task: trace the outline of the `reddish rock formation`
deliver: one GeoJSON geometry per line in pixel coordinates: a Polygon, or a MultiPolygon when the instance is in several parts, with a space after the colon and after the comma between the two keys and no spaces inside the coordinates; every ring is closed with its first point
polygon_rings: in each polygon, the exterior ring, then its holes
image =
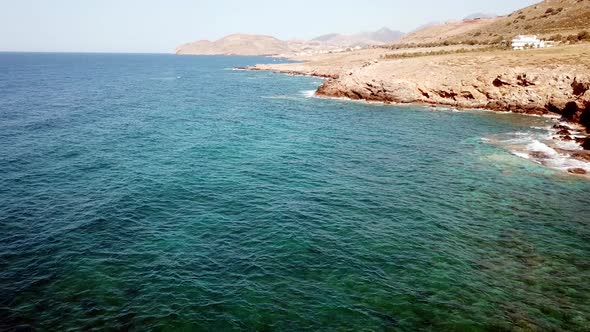
{"type": "Polygon", "coordinates": [[[572,174],[584,175],[588,173],[587,172],[585,169],[581,168],[571,168],[573,169],[568,169],[568,172],[572,174]]]}

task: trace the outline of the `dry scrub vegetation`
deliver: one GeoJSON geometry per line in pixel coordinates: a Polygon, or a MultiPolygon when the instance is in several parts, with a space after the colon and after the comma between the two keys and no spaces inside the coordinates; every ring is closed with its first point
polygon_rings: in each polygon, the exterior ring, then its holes
{"type": "Polygon", "coordinates": [[[408,35],[394,45],[388,46],[392,49],[399,49],[421,47],[433,47],[453,45],[497,45],[510,40],[515,36],[521,34],[536,34],[542,38],[570,44],[579,42],[590,41],[590,0],[547,0],[522,9],[505,16],[493,19],[471,20],[441,24],[424,28],[408,35]]]}

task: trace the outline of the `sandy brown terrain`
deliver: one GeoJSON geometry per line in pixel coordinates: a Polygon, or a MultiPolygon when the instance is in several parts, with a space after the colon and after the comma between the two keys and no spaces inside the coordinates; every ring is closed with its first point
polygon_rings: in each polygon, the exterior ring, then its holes
{"type": "Polygon", "coordinates": [[[488,19],[467,20],[459,21],[452,21],[441,24],[431,25],[408,34],[396,42],[396,44],[421,44],[441,42],[460,35],[464,35],[476,30],[480,29],[498,20],[498,18],[490,18],[488,19]]]}
{"type": "Polygon", "coordinates": [[[566,42],[570,42],[582,38],[577,36],[587,36],[583,39],[590,39],[590,0],[546,0],[516,11],[508,15],[494,18],[477,19],[448,22],[441,24],[430,25],[408,34],[396,42],[395,45],[460,44],[498,44],[504,41],[509,41],[518,34],[535,34],[544,39],[566,42]]]}
{"type": "Polygon", "coordinates": [[[565,41],[568,36],[574,36],[583,31],[590,31],[590,0],[546,0],[514,12],[509,15],[501,17],[490,23],[468,32],[460,34],[448,39],[448,41],[455,42],[470,40],[474,40],[478,42],[492,42],[501,39],[505,39],[509,40],[517,34],[538,34],[541,38],[554,39],[552,40],[560,39],[565,41]]]}

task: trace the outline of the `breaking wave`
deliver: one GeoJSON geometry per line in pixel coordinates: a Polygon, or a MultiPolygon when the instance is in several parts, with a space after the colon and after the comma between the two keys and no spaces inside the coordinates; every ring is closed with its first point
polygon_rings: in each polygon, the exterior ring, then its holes
{"type": "Polygon", "coordinates": [[[304,96],[306,98],[311,98],[315,96],[315,94],[316,90],[302,90],[304,91],[300,91],[300,94],[304,96]]]}
{"type": "MultiPolygon", "coordinates": [[[[491,136],[483,139],[483,141],[504,148],[514,155],[530,161],[558,171],[567,172],[573,169],[583,169],[590,174],[590,162],[585,161],[572,157],[572,154],[583,149],[574,141],[569,141],[563,140],[556,136],[557,130],[549,126],[545,127],[531,127],[531,132],[516,132],[491,136]]],[[[574,133],[576,128],[571,128],[574,133]]],[[[575,138],[577,135],[571,135],[575,138]]]]}

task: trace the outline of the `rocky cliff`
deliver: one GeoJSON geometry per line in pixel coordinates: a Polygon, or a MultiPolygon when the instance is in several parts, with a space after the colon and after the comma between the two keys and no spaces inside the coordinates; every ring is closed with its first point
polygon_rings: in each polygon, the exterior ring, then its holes
{"type": "Polygon", "coordinates": [[[443,66],[435,63],[424,63],[420,72],[429,74],[420,78],[407,72],[407,68],[392,69],[402,62],[395,63],[368,62],[365,66],[352,70],[326,82],[317,91],[317,95],[400,103],[423,103],[454,106],[461,108],[483,108],[495,110],[534,114],[545,114],[552,112],[559,114],[573,113],[571,119],[577,120],[580,116],[574,116],[590,105],[590,77],[588,72],[578,72],[575,66],[558,66],[548,69],[520,66],[508,68],[476,68],[443,66]],[[383,77],[382,72],[392,72],[391,77],[383,77]]]}

